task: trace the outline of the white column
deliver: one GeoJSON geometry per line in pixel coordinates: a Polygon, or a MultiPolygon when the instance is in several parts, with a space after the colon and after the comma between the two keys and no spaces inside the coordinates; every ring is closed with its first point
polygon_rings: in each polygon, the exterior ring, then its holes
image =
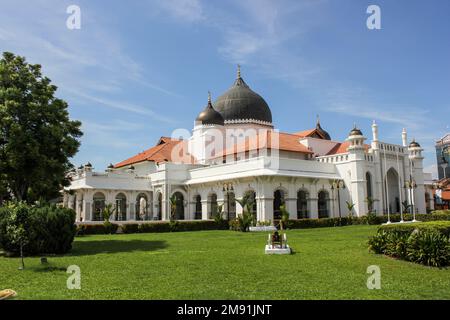
{"type": "Polygon", "coordinates": [[[286,200],[285,198],[286,208],[289,213],[289,219],[297,219],[297,199],[295,198],[287,198],[286,200]]]}
{"type": "Polygon", "coordinates": [[[318,219],[318,193],[317,186],[316,184],[312,184],[311,187],[309,194],[308,204],[309,212],[309,217],[314,219],[318,219]]]}
{"type": "Polygon", "coordinates": [[[208,220],[208,209],[209,205],[208,200],[207,198],[203,199],[202,197],[201,203],[201,207],[202,211],[201,212],[202,214],[201,219],[204,220],[208,220]]]}

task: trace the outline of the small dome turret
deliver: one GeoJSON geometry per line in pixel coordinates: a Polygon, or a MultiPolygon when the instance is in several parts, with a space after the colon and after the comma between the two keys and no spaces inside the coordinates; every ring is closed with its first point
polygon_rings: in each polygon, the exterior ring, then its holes
{"type": "Polygon", "coordinates": [[[331,140],[331,138],[328,132],[326,131],[321,127],[320,120],[319,116],[317,114],[317,117],[316,130],[323,136],[325,140],[331,140]]]}
{"type": "Polygon", "coordinates": [[[362,131],[358,128],[357,127],[355,123],[354,126],[352,130],[350,131],[349,136],[363,136],[363,135],[362,131]]]}
{"type": "Polygon", "coordinates": [[[208,93],[208,103],[204,110],[200,113],[196,119],[196,123],[207,125],[224,125],[224,120],[221,114],[217,111],[214,108],[211,101],[211,95],[212,94],[208,93]]]}
{"type": "Polygon", "coordinates": [[[410,144],[409,143],[409,148],[419,148],[421,147],[419,143],[415,141],[415,140],[414,138],[410,144]]]}

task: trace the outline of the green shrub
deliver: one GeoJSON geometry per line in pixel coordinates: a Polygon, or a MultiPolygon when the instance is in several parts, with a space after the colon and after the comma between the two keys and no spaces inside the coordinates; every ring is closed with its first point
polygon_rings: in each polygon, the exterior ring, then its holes
{"type": "Polygon", "coordinates": [[[180,221],[160,222],[144,223],[138,225],[138,232],[143,233],[175,232],[191,231],[210,230],[221,230],[228,229],[227,221],[222,222],[224,223],[218,224],[217,222],[210,220],[200,220],[196,221],[180,221]]]}
{"type": "Polygon", "coordinates": [[[127,234],[138,233],[139,228],[139,224],[129,223],[131,224],[125,224],[121,225],[121,229],[123,233],[127,234]]]}
{"type": "Polygon", "coordinates": [[[380,253],[405,260],[430,266],[440,267],[445,266],[450,264],[450,245],[449,241],[450,235],[450,221],[432,221],[428,222],[383,225],[378,228],[377,234],[369,239],[369,249],[374,252],[380,254],[380,253]]]}
{"type": "Polygon", "coordinates": [[[116,224],[111,223],[108,227],[105,227],[105,224],[81,224],[77,226],[77,230],[76,234],[77,236],[88,235],[109,234],[114,234],[116,233],[119,226],[116,224]]]}
{"type": "Polygon", "coordinates": [[[19,246],[13,242],[7,231],[8,224],[10,223],[9,218],[15,210],[20,207],[20,210],[26,210],[26,220],[24,224],[25,231],[28,241],[27,245],[23,248],[26,255],[44,254],[63,254],[69,251],[72,247],[72,243],[76,232],[75,221],[76,214],[73,210],[52,205],[30,206],[23,204],[8,204],[0,209],[0,243],[5,250],[16,255],[19,251],[19,246]]]}
{"type": "MultiPolygon", "coordinates": [[[[251,213],[247,213],[243,212],[245,213],[240,214],[234,219],[229,222],[230,229],[234,231],[247,232],[254,222],[254,218],[252,214],[251,213]]],[[[285,222],[285,228],[287,224],[288,226],[288,221],[285,222]]]]}
{"type": "Polygon", "coordinates": [[[439,267],[450,265],[450,245],[449,238],[445,235],[435,230],[420,230],[411,234],[408,241],[407,258],[410,261],[430,266],[439,267]]]}
{"type": "Polygon", "coordinates": [[[118,229],[116,225],[113,225],[110,221],[106,220],[103,223],[104,230],[105,234],[115,234],[117,230],[118,229]]]}
{"type": "Polygon", "coordinates": [[[377,254],[382,254],[386,251],[388,240],[387,242],[388,234],[385,230],[380,230],[380,231],[370,238],[368,242],[369,248],[369,250],[377,254]]]}
{"type": "Polygon", "coordinates": [[[450,221],[431,221],[429,222],[408,223],[402,224],[395,224],[383,225],[378,228],[380,230],[384,230],[388,232],[400,233],[404,233],[409,235],[413,233],[414,230],[435,230],[443,234],[448,237],[450,236],[450,221]]]}
{"type": "Polygon", "coordinates": [[[179,221],[175,220],[171,220],[169,223],[169,228],[171,232],[175,232],[180,231],[179,221]]]}
{"type": "Polygon", "coordinates": [[[139,225],[138,228],[138,232],[141,233],[153,233],[166,232],[170,232],[170,227],[168,222],[155,222],[153,223],[144,223],[139,225]]]}

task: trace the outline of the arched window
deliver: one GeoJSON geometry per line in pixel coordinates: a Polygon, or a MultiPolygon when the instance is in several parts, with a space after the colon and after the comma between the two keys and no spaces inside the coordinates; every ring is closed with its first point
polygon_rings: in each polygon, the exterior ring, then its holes
{"type": "Polygon", "coordinates": [[[217,214],[219,214],[218,210],[217,195],[214,193],[209,196],[209,210],[208,214],[209,218],[210,219],[214,218],[217,214]]]}
{"type": "Polygon", "coordinates": [[[160,193],[158,193],[157,200],[157,220],[162,220],[162,194],[160,193]]]}
{"type": "Polygon", "coordinates": [[[277,189],[274,193],[273,208],[274,206],[274,220],[279,220],[282,218],[281,207],[285,202],[285,196],[283,190],[277,189]]]}
{"type": "Polygon", "coordinates": [[[98,192],[94,194],[93,199],[93,221],[99,221],[103,220],[102,213],[105,207],[105,196],[103,193],[99,192],[98,192]]]}
{"type": "Polygon", "coordinates": [[[329,217],[328,202],[329,197],[327,192],[323,190],[319,192],[318,197],[318,214],[319,218],[325,218],[329,217]]]}
{"type": "Polygon", "coordinates": [[[400,198],[399,180],[399,176],[397,172],[394,168],[390,168],[386,175],[385,185],[385,189],[386,203],[388,204],[388,208],[385,210],[389,209],[389,212],[392,213],[400,212],[400,203],[399,196],[400,198]]]}
{"type": "Polygon", "coordinates": [[[195,198],[195,219],[201,219],[202,217],[202,211],[201,196],[199,195],[198,194],[195,198]]]}
{"type": "Polygon", "coordinates": [[[177,220],[184,220],[184,197],[182,193],[180,192],[176,192],[173,194],[173,198],[171,201],[173,200],[175,202],[171,204],[171,211],[172,210],[174,210],[175,211],[170,213],[174,215],[174,219],[177,220]],[[173,206],[175,207],[172,208],[172,205],[173,206]]]}
{"type": "Polygon", "coordinates": [[[136,201],[136,210],[135,214],[136,216],[136,220],[148,220],[149,218],[148,209],[149,205],[147,196],[143,193],[141,193],[137,196],[136,201]]]}
{"type": "Polygon", "coordinates": [[[234,192],[227,192],[225,195],[225,213],[228,220],[232,220],[236,218],[236,205],[235,196],[234,192]]]}
{"type": "Polygon", "coordinates": [[[426,212],[429,213],[431,212],[431,208],[430,195],[427,191],[425,194],[426,210],[426,212]]]}
{"type": "Polygon", "coordinates": [[[373,199],[372,184],[372,177],[370,172],[367,172],[366,175],[366,182],[367,198],[369,198],[373,199]]]}
{"type": "Polygon", "coordinates": [[[122,221],[126,220],[127,214],[127,203],[126,196],[122,193],[120,193],[116,196],[115,201],[115,210],[116,220],[118,221],[122,221]]]}
{"type": "Polygon", "coordinates": [[[299,190],[297,194],[297,218],[300,219],[308,218],[308,205],[307,201],[308,197],[308,193],[306,191],[302,190],[299,190]]]}

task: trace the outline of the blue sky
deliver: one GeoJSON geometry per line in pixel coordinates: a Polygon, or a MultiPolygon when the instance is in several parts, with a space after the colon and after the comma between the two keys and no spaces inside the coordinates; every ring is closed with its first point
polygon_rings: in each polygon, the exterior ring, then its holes
{"type": "Polygon", "coordinates": [[[44,73],[59,87],[58,96],[69,102],[71,117],[82,121],[84,134],[80,151],[73,161],[76,165],[90,161],[97,170],[103,170],[110,162],[116,163],[153,145],[161,135],[169,135],[177,128],[192,129],[194,118],[206,106],[208,89],[215,98],[222,93],[234,82],[237,63],[242,64],[242,74],[248,84],[265,98],[272,110],[275,126],[282,131],[293,132],[315,127],[316,113],[320,115],[322,125],[335,140],[344,140],[355,122],[367,137],[371,137],[370,123],[375,119],[379,125],[381,140],[401,144],[401,129],[406,126],[410,138],[415,137],[425,149],[427,171],[435,170],[434,141],[449,131],[450,107],[450,2],[446,0],[423,1],[337,0],[284,1],[254,0],[203,1],[199,0],[72,1],[58,0],[46,1],[2,0],[0,15],[0,49],[25,56],[30,62],[42,64],[44,73]],[[73,3],[81,7],[81,30],[66,29],[66,8],[73,3]],[[381,30],[370,30],[366,28],[367,8],[371,3],[381,7],[381,30]]]}

